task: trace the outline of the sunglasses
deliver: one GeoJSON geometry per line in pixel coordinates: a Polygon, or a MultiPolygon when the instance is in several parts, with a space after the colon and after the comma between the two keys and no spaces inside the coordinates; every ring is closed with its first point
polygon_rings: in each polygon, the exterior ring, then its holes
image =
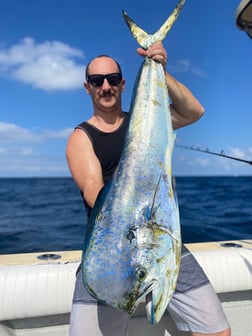
{"type": "Polygon", "coordinates": [[[105,77],[111,86],[115,86],[119,85],[122,80],[122,74],[120,73],[112,73],[110,74],[103,75],[101,74],[88,75],[86,79],[88,83],[92,85],[94,87],[100,87],[103,85],[105,77]]]}

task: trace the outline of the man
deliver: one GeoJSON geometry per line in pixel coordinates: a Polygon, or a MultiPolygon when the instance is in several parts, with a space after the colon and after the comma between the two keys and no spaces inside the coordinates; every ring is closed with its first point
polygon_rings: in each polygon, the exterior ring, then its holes
{"type": "MultiPolygon", "coordinates": [[[[82,192],[84,203],[89,214],[101,189],[111,178],[120,158],[129,118],[127,113],[123,112],[121,106],[121,98],[125,85],[119,64],[108,56],[104,55],[95,58],[89,63],[86,69],[86,80],[84,84],[87,94],[91,95],[94,110],[93,115],[88,121],[79,125],[70,136],[67,146],[67,161],[74,180],[82,192]]],[[[183,247],[181,267],[176,291],[168,307],[169,312],[180,330],[189,331],[195,336],[205,335],[230,336],[230,330],[219,301],[203,271],[189,252],[183,247]]],[[[81,271],[78,270],[70,324],[70,336],[97,336],[101,335],[112,336],[126,335],[129,317],[126,313],[101,304],[91,297],[84,287],[81,280],[81,271]]],[[[173,128],[176,129],[194,122],[200,118],[204,111],[202,106],[187,88],[166,72],[167,55],[162,43],[158,42],[149,47],[147,51],[140,48],[137,49],[138,54],[144,57],[149,57],[162,64],[164,69],[169,93],[172,103],[171,108],[173,128]]]]}

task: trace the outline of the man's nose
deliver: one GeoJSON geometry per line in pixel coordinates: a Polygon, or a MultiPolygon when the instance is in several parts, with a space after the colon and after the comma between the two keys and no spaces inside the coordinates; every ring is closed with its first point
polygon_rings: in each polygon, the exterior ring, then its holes
{"type": "Polygon", "coordinates": [[[111,88],[111,86],[108,81],[107,78],[104,78],[104,82],[103,83],[102,88],[105,89],[111,88]]]}

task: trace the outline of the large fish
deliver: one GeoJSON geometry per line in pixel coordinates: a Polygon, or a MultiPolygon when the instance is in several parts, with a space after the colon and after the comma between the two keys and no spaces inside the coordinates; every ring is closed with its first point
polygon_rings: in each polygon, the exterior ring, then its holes
{"type": "MultiPolygon", "coordinates": [[[[122,156],[111,182],[103,188],[94,206],[88,226],[87,237],[84,245],[82,265],[84,285],[93,296],[106,304],[129,313],[133,314],[140,301],[146,298],[146,314],[151,324],[158,323],[163,315],[175,289],[180,263],[181,239],[178,206],[172,184],[171,161],[175,137],[173,130],[167,89],[164,72],[162,65],[146,57],[139,71],[133,94],[130,112],[131,116],[129,127],[122,156]]],[[[163,40],[177,17],[185,1],[181,0],[174,11],[159,30],[154,35],[149,35],[141,29],[124,13],[124,17],[131,31],[136,39],[143,48],[148,48],[152,43],[163,40]]]]}

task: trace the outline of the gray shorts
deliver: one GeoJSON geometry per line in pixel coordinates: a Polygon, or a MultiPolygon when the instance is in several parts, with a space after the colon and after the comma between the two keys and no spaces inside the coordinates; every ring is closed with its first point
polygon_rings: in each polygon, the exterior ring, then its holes
{"type": "MultiPolygon", "coordinates": [[[[181,265],[176,290],[167,308],[171,317],[179,330],[203,333],[216,333],[229,328],[229,326],[218,298],[204,272],[193,256],[187,249],[183,247],[181,261],[181,265]]],[[[111,336],[121,336],[127,334],[128,321],[130,317],[127,313],[101,304],[87,292],[82,283],[82,273],[79,269],[77,273],[70,323],[70,336],[82,336],[86,335],[93,336],[111,336]]]]}

